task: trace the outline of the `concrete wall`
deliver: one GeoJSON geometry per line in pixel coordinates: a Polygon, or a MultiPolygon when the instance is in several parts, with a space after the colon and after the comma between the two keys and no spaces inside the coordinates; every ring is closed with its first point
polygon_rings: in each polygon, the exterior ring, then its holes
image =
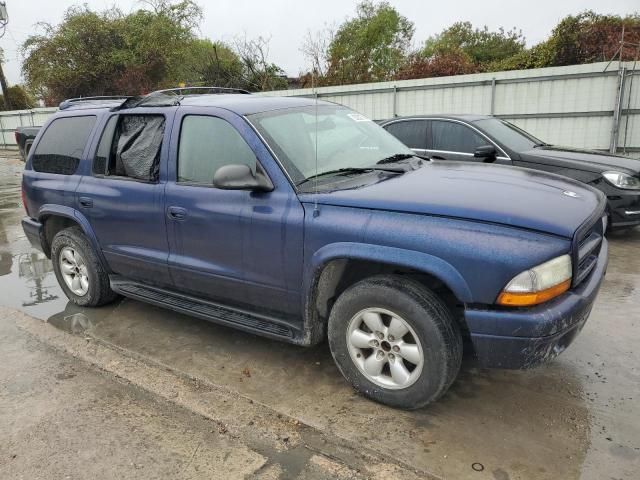
{"type": "MultiPolygon", "coordinates": [[[[607,150],[617,147],[617,152],[640,157],[640,64],[611,62],[572,66],[466,75],[425,79],[318,88],[266,92],[259,95],[317,96],[322,99],[346,105],[375,120],[386,119],[396,116],[444,113],[462,113],[493,114],[513,122],[546,142],[571,146],[607,150]],[[621,98],[620,89],[622,77],[624,79],[621,98]]],[[[13,130],[20,125],[41,125],[56,108],[0,113],[1,142],[6,146],[15,145],[13,130]]]]}

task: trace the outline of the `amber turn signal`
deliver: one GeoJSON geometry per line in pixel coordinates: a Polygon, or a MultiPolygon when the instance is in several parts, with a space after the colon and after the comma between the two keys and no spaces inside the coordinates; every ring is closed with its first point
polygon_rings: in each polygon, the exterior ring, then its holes
{"type": "Polygon", "coordinates": [[[497,302],[499,305],[516,307],[538,305],[554,298],[569,290],[571,283],[571,279],[569,279],[559,284],[544,290],[536,292],[520,292],[516,293],[503,291],[499,296],[497,302]]]}

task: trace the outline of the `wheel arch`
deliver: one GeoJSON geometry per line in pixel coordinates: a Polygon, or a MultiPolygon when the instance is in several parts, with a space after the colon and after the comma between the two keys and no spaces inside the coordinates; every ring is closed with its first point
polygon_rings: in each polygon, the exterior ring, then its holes
{"type": "Polygon", "coordinates": [[[45,205],[39,210],[38,221],[43,225],[42,236],[42,250],[49,259],[51,256],[51,243],[58,232],[64,229],[76,226],[80,228],[89,241],[101,263],[102,267],[106,269],[107,265],[100,248],[95,234],[87,218],[75,209],[68,207],[57,205],[45,205]]]}
{"type": "MultiPolygon", "coordinates": [[[[420,252],[376,245],[355,243],[338,243],[325,246],[316,252],[311,259],[307,276],[303,284],[304,294],[305,343],[312,344],[322,341],[326,336],[326,325],[333,303],[339,294],[351,285],[363,279],[376,274],[394,274],[407,275],[433,290],[439,291],[451,308],[460,310],[464,303],[473,303],[473,297],[465,280],[453,266],[440,258],[420,252]]],[[[462,330],[466,330],[463,315],[455,315],[461,323],[462,330]]]]}

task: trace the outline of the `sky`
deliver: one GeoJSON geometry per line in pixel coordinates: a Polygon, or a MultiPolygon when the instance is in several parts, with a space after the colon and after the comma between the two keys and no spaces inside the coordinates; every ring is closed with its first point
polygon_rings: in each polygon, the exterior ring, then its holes
{"type": "MultiPolygon", "coordinates": [[[[354,14],[357,1],[353,0],[207,0],[195,0],[204,8],[204,18],[198,34],[203,37],[231,42],[236,38],[246,36],[250,38],[261,36],[270,39],[270,59],[285,70],[288,75],[295,76],[308,66],[300,48],[308,32],[314,32],[339,23],[354,14]]],[[[545,39],[560,19],[567,15],[591,9],[599,13],[630,14],[640,10],[639,0],[539,0],[535,1],[505,0],[389,0],[390,4],[415,24],[414,42],[417,47],[429,36],[441,31],[457,21],[470,21],[475,26],[487,25],[492,30],[502,27],[508,30],[513,27],[522,30],[529,46],[545,39]]],[[[93,10],[102,10],[114,5],[127,12],[142,8],[144,4],[137,0],[5,0],[10,21],[0,43],[5,53],[5,74],[9,83],[13,84],[22,82],[20,70],[21,62],[20,46],[29,35],[34,33],[38,22],[58,23],[69,6],[86,3],[93,10]]]]}

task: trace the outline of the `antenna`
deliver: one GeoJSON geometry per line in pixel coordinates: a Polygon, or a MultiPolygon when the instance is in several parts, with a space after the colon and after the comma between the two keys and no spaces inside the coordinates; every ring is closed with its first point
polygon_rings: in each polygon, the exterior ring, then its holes
{"type": "Polygon", "coordinates": [[[315,137],[314,146],[315,144],[315,166],[314,189],[314,203],[313,218],[319,216],[318,201],[317,199],[318,195],[318,96],[317,89],[316,70],[313,66],[312,73],[312,87],[314,94],[315,99],[314,108],[314,115],[315,137]]]}

